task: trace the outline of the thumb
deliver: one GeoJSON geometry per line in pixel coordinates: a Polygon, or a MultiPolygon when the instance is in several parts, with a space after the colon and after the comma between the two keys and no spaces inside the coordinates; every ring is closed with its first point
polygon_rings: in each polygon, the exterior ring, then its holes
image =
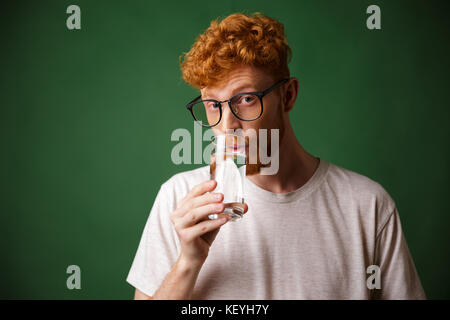
{"type": "Polygon", "coordinates": [[[209,246],[211,246],[217,235],[221,227],[218,228],[205,234],[201,236],[205,242],[207,242],[209,246]]]}

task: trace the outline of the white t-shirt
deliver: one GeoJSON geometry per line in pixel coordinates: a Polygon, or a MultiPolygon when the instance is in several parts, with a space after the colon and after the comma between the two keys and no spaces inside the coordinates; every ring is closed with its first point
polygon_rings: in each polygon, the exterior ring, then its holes
{"type": "MultiPolygon", "coordinates": [[[[380,184],[364,176],[320,159],[320,165],[308,182],[295,191],[279,194],[262,189],[246,178],[244,188],[245,200],[249,209],[243,218],[234,222],[229,222],[222,227],[210,249],[208,257],[200,272],[194,288],[192,299],[425,299],[425,295],[402,231],[399,215],[393,200],[380,184]],[[381,288],[368,289],[367,281],[371,275],[370,284],[376,285],[375,272],[379,276],[381,288]],[[379,269],[366,270],[371,265],[379,265],[379,269]]],[[[127,278],[131,285],[150,296],[157,290],[179,256],[180,246],[176,232],[170,220],[170,213],[176,208],[176,204],[196,185],[209,179],[209,166],[176,174],[161,186],[144,229],[138,249],[127,278]]]]}

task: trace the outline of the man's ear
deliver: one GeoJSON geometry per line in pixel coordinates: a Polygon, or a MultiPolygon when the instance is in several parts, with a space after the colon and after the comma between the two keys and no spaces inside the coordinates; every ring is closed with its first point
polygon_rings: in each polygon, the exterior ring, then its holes
{"type": "Polygon", "coordinates": [[[288,112],[292,110],[295,104],[295,102],[297,98],[299,87],[299,83],[297,79],[295,78],[291,78],[287,83],[285,86],[285,89],[283,97],[284,101],[283,100],[284,108],[284,112],[288,112]]]}

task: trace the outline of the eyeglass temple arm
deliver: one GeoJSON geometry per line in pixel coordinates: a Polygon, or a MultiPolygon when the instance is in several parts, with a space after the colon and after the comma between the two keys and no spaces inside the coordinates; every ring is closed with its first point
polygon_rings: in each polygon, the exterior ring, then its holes
{"type": "Polygon", "coordinates": [[[200,97],[201,99],[201,95],[198,96],[188,103],[186,106],[187,109],[190,109],[193,103],[196,102],[200,97]]]}
{"type": "Polygon", "coordinates": [[[273,86],[269,88],[264,91],[263,90],[263,95],[267,95],[266,94],[280,86],[289,80],[290,80],[290,78],[286,78],[284,79],[273,85],[273,86]]]}

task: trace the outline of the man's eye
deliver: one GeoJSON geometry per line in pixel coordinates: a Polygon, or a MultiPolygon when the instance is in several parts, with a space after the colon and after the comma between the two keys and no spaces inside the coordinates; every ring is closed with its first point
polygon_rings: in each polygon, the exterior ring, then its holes
{"type": "Polygon", "coordinates": [[[246,96],[241,96],[238,103],[242,105],[246,105],[247,106],[252,105],[255,101],[255,99],[256,97],[252,95],[244,95],[246,96]]]}
{"type": "Polygon", "coordinates": [[[206,109],[210,111],[215,111],[219,110],[218,104],[217,106],[216,103],[209,101],[211,102],[206,102],[205,105],[206,109]]]}

